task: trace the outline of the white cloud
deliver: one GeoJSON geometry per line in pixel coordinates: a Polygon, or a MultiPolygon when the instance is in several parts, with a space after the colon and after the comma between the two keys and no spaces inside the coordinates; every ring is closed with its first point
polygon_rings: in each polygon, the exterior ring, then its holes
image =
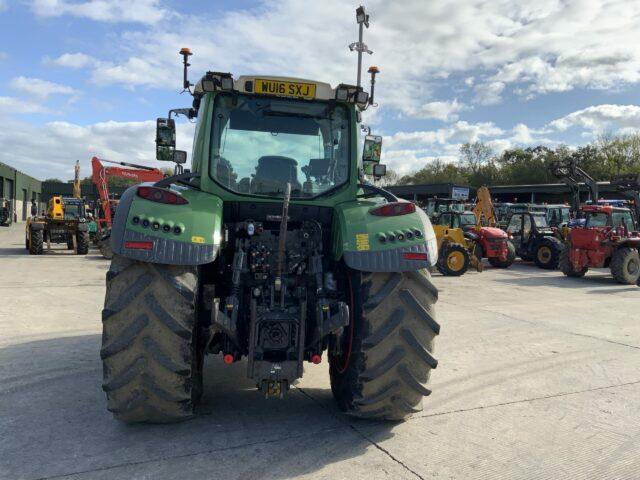
{"type": "Polygon", "coordinates": [[[550,122],[550,126],[561,131],[565,131],[573,127],[578,127],[586,130],[592,133],[602,132],[606,130],[619,131],[636,131],[640,130],[640,106],[632,105],[615,105],[603,104],[589,107],[569,114],[554,121],[550,122]]]}
{"type": "Polygon", "coordinates": [[[446,122],[458,120],[459,116],[459,113],[465,109],[465,106],[456,99],[449,101],[437,101],[426,103],[417,107],[410,106],[409,108],[404,109],[404,113],[413,118],[442,120],[446,122]]]}
{"type": "Polygon", "coordinates": [[[161,8],[159,0],[89,0],[77,2],[73,2],[66,0],[33,0],[31,7],[35,14],[42,17],[56,17],[65,15],[86,18],[96,21],[115,23],[120,22],[128,22],[148,24],[155,24],[167,16],[167,10],[161,8]]]}
{"type": "Polygon", "coordinates": [[[40,102],[33,102],[29,100],[21,99],[12,97],[0,96],[0,115],[20,114],[43,113],[47,111],[41,104],[40,102]]]}
{"type": "Polygon", "coordinates": [[[76,96],[80,93],[71,87],[52,82],[45,80],[20,76],[12,79],[10,83],[11,88],[36,98],[43,100],[47,99],[50,95],[57,95],[76,96]]]}
{"type": "MultiPolygon", "coordinates": [[[[623,0],[583,0],[576,2],[513,0],[444,0],[427,5],[421,0],[409,0],[401,3],[372,0],[366,4],[373,20],[364,38],[375,54],[364,61],[382,66],[375,96],[385,111],[395,111],[412,118],[457,122],[462,111],[473,106],[471,102],[434,95],[437,86],[455,73],[463,78],[456,96],[466,98],[464,90],[480,105],[498,104],[511,90],[525,97],[577,88],[611,88],[640,82],[640,43],[628,40],[640,37],[640,24],[632,20],[640,14],[640,3],[623,0]]],[[[106,22],[133,22],[146,24],[146,28],[133,30],[113,39],[112,56],[96,59],[82,52],[67,53],[48,61],[52,65],[89,70],[91,81],[100,85],[141,86],[177,90],[180,84],[181,67],[177,51],[181,46],[190,46],[195,53],[191,60],[193,81],[207,69],[228,70],[236,74],[260,72],[299,76],[338,83],[354,81],[355,57],[346,47],[356,36],[352,4],[338,0],[314,3],[283,0],[276,3],[264,1],[250,9],[192,15],[180,14],[162,6],[160,0],[34,0],[31,7],[37,15],[45,17],[68,15],[106,22]]],[[[523,129],[513,135],[516,142],[527,141],[527,133],[523,129]]],[[[371,123],[378,123],[381,116],[368,114],[371,123]]]]}
{"type": "MultiPolygon", "coordinates": [[[[382,67],[376,92],[381,104],[396,109],[407,116],[455,119],[455,110],[448,118],[442,107],[456,103],[454,99],[434,100],[433,93],[437,85],[455,73],[467,80],[461,83],[483,106],[500,102],[508,88],[526,97],[580,87],[597,89],[614,88],[640,82],[640,42],[632,40],[640,38],[640,3],[626,0],[586,0],[567,2],[540,0],[533,4],[528,0],[444,0],[427,4],[421,0],[398,2],[371,0],[367,6],[371,16],[371,28],[366,31],[365,41],[375,53],[373,57],[365,56],[365,66],[374,62],[382,67]]],[[[195,54],[192,58],[194,78],[208,69],[230,70],[236,74],[260,72],[300,76],[337,83],[354,81],[355,56],[345,47],[356,38],[352,4],[338,0],[313,3],[282,0],[276,3],[264,1],[250,9],[229,11],[215,14],[182,15],[171,11],[151,18],[149,29],[125,33],[114,46],[114,57],[105,59],[94,67],[91,78],[99,84],[141,85],[174,89],[179,86],[180,66],[177,51],[181,46],[190,46],[195,54]]],[[[129,2],[115,1],[107,10],[148,8],[157,11],[161,9],[155,1],[129,2]]],[[[41,11],[64,11],[68,3],[61,0],[37,0],[41,11]]],[[[103,3],[96,1],[81,3],[96,8],[103,3]]]]}
{"type": "MultiPolygon", "coordinates": [[[[84,126],[62,121],[50,122],[40,127],[27,122],[13,121],[0,130],[0,144],[11,145],[11,148],[0,151],[0,161],[9,164],[41,179],[56,176],[66,179],[73,177],[73,168],[76,158],[81,160],[82,175],[90,175],[90,160],[92,156],[117,161],[122,161],[162,167],[172,167],[172,163],[155,161],[155,120],[139,122],[102,122],[84,126]]],[[[179,148],[188,150],[190,159],[193,130],[193,125],[188,123],[178,123],[177,128],[177,143],[179,148]]],[[[2,97],[0,97],[0,110],[2,106],[2,97]]]]}
{"type": "Polygon", "coordinates": [[[401,174],[409,173],[423,167],[425,163],[436,158],[446,161],[456,160],[460,145],[467,142],[486,141],[498,136],[503,136],[506,132],[489,122],[484,122],[473,124],[463,121],[459,121],[447,127],[430,131],[400,132],[384,137],[383,142],[383,161],[387,163],[389,167],[401,174]]]}
{"type": "Polygon", "coordinates": [[[500,102],[502,93],[505,88],[505,83],[500,81],[493,81],[479,84],[475,87],[476,99],[479,104],[484,105],[492,105],[500,102]]]}
{"type": "Polygon", "coordinates": [[[49,58],[45,56],[44,63],[46,64],[69,68],[78,69],[92,65],[95,63],[95,59],[92,57],[83,53],[65,53],[54,59],[49,58]]]}

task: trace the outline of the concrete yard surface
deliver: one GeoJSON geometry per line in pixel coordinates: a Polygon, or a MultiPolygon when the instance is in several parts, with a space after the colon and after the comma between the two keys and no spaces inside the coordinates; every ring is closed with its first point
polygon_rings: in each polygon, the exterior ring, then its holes
{"type": "Polygon", "coordinates": [[[439,365],[432,375],[432,395],[424,400],[424,410],[403,423],[360,422],[344,416],[332,402],[325,354],[321,365],[307,367],[305,376],[284,400],[265,400],[245,378],[245,362],[227,366],[217,356],[206,358],[205,393],[196,418],[174,425],[125,425],[111,417],[101,387],[101,313],[108,263],[93,249],[88,256],[76,256],[58,246],[54,252],[30,257],[24,248],[24,231],[21,226],[0,227],[0,479],[291,479],[640,479],[640,287],[616,285],[606,270],[591,271],[584,279],[571,279],[521,262],[504,271],[487,267],[483,273],[470,272],[461,278],[433,276],[441,297],[436,310],[442,329],[435,347],[439,365]]]}

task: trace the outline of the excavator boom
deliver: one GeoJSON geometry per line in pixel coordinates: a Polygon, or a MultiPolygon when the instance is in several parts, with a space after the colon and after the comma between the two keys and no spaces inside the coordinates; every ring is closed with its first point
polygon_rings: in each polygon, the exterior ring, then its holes
{"type": "Polygon", "coordinates": [[[80,171],[80,163],[77,159],[74,171],[73,197],[74,198],[79,199],[81,198],[81,194],[80,171]]]}
{"type": "Polygon", "coordinates": [[[91,161],[92,165],[92,181],[96,185],[100,199],[101,205],[105,216],[96,220],[100,229],[110,230],[112,224],[112,220],[109,189],[109,178],[114,177],[131,179],[140,183],[145,182],[156,182],[164,178],[164,173],[159,169],[152,167],[130,164],[123,162],[114,162],[93,157],[91,161]],[[105,167],[102,162],[116,164],[129,167],[135,166],[137,168],[105,167]]]}
{"type": "Polygon", "coordinates": [[[481,220],[484,218],[487,226],[493,227],[497,225],[497,220],[495,216],[495,211],[490,192],[486,186],[483,186],[477,189],[477,197],[476,204],[472,212],[475,214],[478,228],[482,228],[484,222],[481,220]]]}

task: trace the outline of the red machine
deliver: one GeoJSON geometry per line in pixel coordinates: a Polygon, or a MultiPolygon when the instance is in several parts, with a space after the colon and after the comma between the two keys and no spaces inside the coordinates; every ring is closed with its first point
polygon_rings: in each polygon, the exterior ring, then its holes
{"type": "Polygon", "coordinates": [[[486,256],[492,266],[499,268],[507,268],[512,265],[516,256],[515,246],[509,241],[509,235],[503,230],[497,227],[498,222],[495,216],[495,211],[490,193],[487,187],[483,186],[477,189],[477,197],[473,212],[476,218],[476,224],[474,228],[469,230],[476,235],[475,241],[479,248],[475,255],[480,259],[486,256]]]}
{"type": "Polygon", "coordinates": [[[138,182],[156,182],[164,178],[164,173],[160,170],[156,168],[123,162],[116,162],[105,160],[101,160],[94,156],[91,161],[92,165],[92,181],[96,185],[99,195],[102,209],[102,213],[101,217],[96,219],[99,233],[104,234],[110,231],[112,223],[113,214],[117,205],[117,200],[110,198],[109,189],[109,178],[114,177],[132,179],[138,182]],[[107,167],[103,166],[103,162],[119,165],[133,168],[107,167]]]}
{"type": "Polygon", "coordinates": [[[566,247],[560,255],[560,268],[567,277],[581,277],[585,275],[589,268],[610,268],[613,277],[618,283],[630,285],[637,284],[640,277],[640,236],[630,210],[626,208],[619,208],[610,206],[590,205],[583,205],[580,212],[585,219],[584,226],[573,227],[568,234],[566,247]]]}

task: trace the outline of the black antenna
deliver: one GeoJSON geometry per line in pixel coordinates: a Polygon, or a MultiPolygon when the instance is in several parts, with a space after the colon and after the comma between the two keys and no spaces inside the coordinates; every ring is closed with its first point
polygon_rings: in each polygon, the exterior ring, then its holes
{"type": "Polygon", "coordinates": [[[359,38],[358,42],[351,43],[349,46],[350,51],[358,51],[357,83],[357,87],[361,87],[361,76],[362,54],[364,52],[370,54],[374,53],[369,50],[367,46],[363,41],[363,27],[369,28],[369,15],[366,14],[364,6],[359,6],[356,10],[356,18],[359,29],[359,38]]]}
{"type": "Polygon", "coordinates": [[[369,103],[370,105],[374,105],[374,97],[375,81],[375,77],[380,71],[378,67],[376,66],[370,66],[368,70],[368,72],[371,76],[371,89],[369,99],[369,103]]]}
{"type": "Polygon", "coordinates": [[[188,79],[188,68],[191,64],[188,61],[188,57],[192,55],[192,53],[189,48],[182,48],[179,53],[179,54],[183,56],[183,67],[184,65],[183,74],[183,89],[190,91],[191,84],[188,79]]]}

